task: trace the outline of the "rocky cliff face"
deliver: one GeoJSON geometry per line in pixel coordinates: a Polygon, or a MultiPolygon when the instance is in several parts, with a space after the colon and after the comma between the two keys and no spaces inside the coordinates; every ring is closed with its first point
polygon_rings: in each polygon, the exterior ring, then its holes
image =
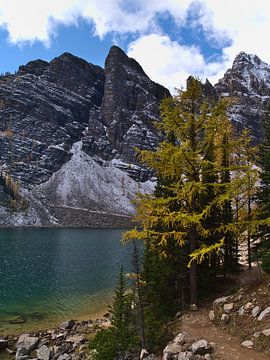
{"type": "Polygon", "coordinates": [[[219,97],[226,96],[230,96],[234,98],[235,104],[231,107],[229,116],[236,126],[237,127],[247,126],[253,129],[253,134],[255,138],[259,139],[261,135],[261,131],[260,122],[265,113],[270,103],[270,66],[262,61],[255,55],[251,55],[241,52],[235,59],[233,63],[232,68],[227,71],[222,79],[215,85],[215,89],[219,97]]]}
{"type": "MultiPolygon", "coordinates": [[[[9,214],[4,206],[0,210],[0,223],[9,225],[26,223],[46,225],[53,223],[67,225],[62,213],[68,209],[76,212],[75,218],[81,218],[80,211],[105,212],[116,215],[133,212],[129,201],[141,185],[140,180],[149,191],[149,171],[138,163],[135,148],[154,148],[159,138],[152,121],[159,121],[159,104],[161,99],[170,95],[167,89],[151,81],[137,62],[129,57],[119,48],[113,45],[105,62],[105,69],[100,68],[70,54],[66,53],[48,63],[41,60],[32,61],[20,68],[16,74],[0,77],[0,160],[3,174],[10,174],[11,178],[19,183],[20,191],[29,203],[28,214],[9,214]],[[81,165],[81,169],[74,165],[75,161],[81,165]],[[104,191],[98,191],[98,183],[104,191]],[[76,168],[75,178],[71,173],[76,168]],[[88,190],[91,184],[95,191],[88,190]],[[55,211],[58,206],[64,211],[55,211]]],[[[93,225],[92,217],[86,216],[85,223],[80,225],[93,225]]],[[[76,225],[76,221],[69,218],[69,225],[76,225]]]]}

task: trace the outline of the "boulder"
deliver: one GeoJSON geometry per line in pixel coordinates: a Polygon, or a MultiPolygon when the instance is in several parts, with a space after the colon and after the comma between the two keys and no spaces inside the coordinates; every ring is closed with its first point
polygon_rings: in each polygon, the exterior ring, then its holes
{"type": "Polygon", "coordinates": [[[20,348],[27,350],[25,351],[29,352],[35,349],[40,338],[36,337],[29,336],[29,334],[23,334],[19,336],[16,346],[18,350],[20,348]]]}
{"type": "Polygon", "coordinates": [[[258,321],[261,321],[265,319],[270,313],[270,307],[267,307],[267,308],[263,310],[260,314],[258,318],[258,321]]]}
{"type": "Polygon", "coordinates": [[[24,360],[29,358],[29,354],[30,352],[24,348],[22,347],[21,347],[17,349],[15,357],[16,360],[24,360]]]}
{"type": "Polygon", "coordinates": [[[49,360],[50,358],[51,352],[49,348],[45,345],[41,346],[37,351],[37,355],[38,359],[43,360],[49,360]]]}
{"type": "Polygon", "coordinates": [[[242,341],[241,346],[242,346],[246,348],[252,349],[254,346],[254,342],[251,340],[247,340],[243,342],[242,341]]]}
{"type": "Polygon", "coordinates": [[[193,354],[198,355],[204,355],[211,352],[212,348],[211,347],[206,340],[203,339],[196,342],[191,345],[191,350],[193,354]]]}

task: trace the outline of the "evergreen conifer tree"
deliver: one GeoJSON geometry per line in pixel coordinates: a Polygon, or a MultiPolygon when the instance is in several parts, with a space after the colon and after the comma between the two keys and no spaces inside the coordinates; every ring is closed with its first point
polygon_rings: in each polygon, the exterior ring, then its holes
{"type": "Polygon", "coordinates": [[[161,131],[165,134],[166,138],[158,147],[156,151],[142,151],[141,158],[157,173],[159,194],[139,196],[137,203],[137,220],[142,225],[142,229],[135,228],[125,234],[124,239],[141,239],[146,241],[150,249],[155,249],[162,256],[166,257],[170,255],[171,243],[174,243],[186,250],[185,257],[189,259],[189,275],[190,303],[196,305],[198,301],[197,265],[207,260],[208,264],[212,254],[219,253],[224,249],[224,258],[227,262],[226,271],[232,266],[228,264],[232,255],[237,262],[237,256],[234,246],[239,230],[244,231],[248,221],[237,223],[233,221],[232,210],[232,200],[241,190],[240,184],[245,183],[245,172],[247,165],[237,164],[235,154],[240,145],[233,133],[233,129],[226,115],[229,99],[223,99],[216,103],[208,101],[204,95],[201,83],[195,79],[190,79],[186,92],[182,91],[174,98],[165,100],[161,106],[161,113],[163,121],[158,125],[161,131]]]}

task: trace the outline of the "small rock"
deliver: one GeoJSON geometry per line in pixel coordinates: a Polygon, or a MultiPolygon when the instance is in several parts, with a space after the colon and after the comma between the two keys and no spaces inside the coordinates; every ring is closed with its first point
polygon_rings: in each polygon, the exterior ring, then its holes
{"type": "Polygon", "coordinates": [[[0,349],[4,349],[7,348],[8,344],[8,340],[7,340],[4,338],[0,337],[0,349]]]}
{"type": "Polygon", "coordinates": [[[221,322],[225,324],[227,324],[228,323],[230,319],[228,314],[222,314],[221,317],[221,322]]]}
{"type": "Polygon", "coordinates": [[[265,336],[270,336],[270,329],[265,329],[260,332],[265,336]]]}
{"type": "Polygon", "coordinates": [[[210,354],[205,354],[204,359],[207,360],[211,360],[212,358],[210,354]]]}
{"type": "Polygon", "coordinates": [[[149,354],[149,353],[146,349],[142,349],[140,355],[140,360],[142,360],[148,356],[149,354]]]}
{"type": "Polygon", "coordinates": [[[248,310],[254,306],[252,302],[247,302],[249,303],[246,303],[244,307],[246,311],[247,310],[248,310]]]}
{"type": "Polygon", "coordinates": [[[14,354],[16,352],[8,348],[5,349],[6,353],[8,353],[10,355],[14,354]]]}
{"type": "Polygon", "coordinates": [[[156,358],[154,354],[152,354],[148,355],[148,356],[143,359],[145,360],[156,360],[156,358]]]}
{"type": "Polygon", "coordinates": [[[240,307],[239,311],[238,309],[238,314],[239,316],[243,316],[245,312],[245,309],[243,305],[242,307],[240,307]]]}
{"type": "Polygon", "coordinates": [[[226,297],[221,297],[216,299],[213,303],[213,306],[214,308],[224,304],[230,297],[231,296],[224,296],[226,297]]]}
{"type": "Polygon", "coordinates": [[[253,317],[257,317],[261,310],[262,309],[258,306],[255,306],[252,310],[252,315],[253,317]]]}
{"type": "Polygon", "coordinates": [[[73,328],[74,324],[75,326],[75,321],[73,320],[69,320],[65,322],[64,322],[59,325],[59,329],[64,330],[68,330],[72,328],[73,328]]]}
{"type": "Polygon", "coordinates": [[[193,354],[197,355],[204,355],[211,352],[211,347],[206,340],[199,340],[191,345],[191,350],[193,354]]]}
{"type": "Polygon", "coordinates": [[[179,353],[178,358],[177,360],[191,360],[195,357],[193,357],[193,353],[189,351],[185,352],[183,352],[179,353]]]}
{"type": "Polygon", "coordinates": [[[227,314],[231,312],[234,308],[234,303],[225,303],[223,307],[225,313],[227,313],[227,314]]]}
{"type": "Polygon", "coordinates": [[[269,315],[270,311],[270,307],[267,307],[267,308],[263,310],[260,314],[258,318],[258,321],[262,321],[263,320],[269,315]]]}
{"type": "Polygon", "coordinates": [[[70,360],[71,358],[71,356],[69,354],[65,353],[61,355],[56,359],[59,360],[70,360]]]}
{"type": "Polygon", "coordinates": [[[210,309],[209,316],[210,321],[214,321],[215,317],[215,313],[212,309],[211,311],[210,309]]]}
{"type": "Polygon", "coordinates": [[[250,340],[247,340],[243,342],[242,341],[241,346],[242,346],[246,348],[252,349],[254,346],[254,342],[250,340]]]}
{"type": "Polygon", "coordinates": [[[182,332],[180,333],[174,338],[173,343],[180,345],[184,345],[185,343],[190,342],[192,341],[190,335],[186,332],[182,332]]]}
{"type": "Polygon", "coordinates": [[[26,319],[24,317],[20,316],[16,316],[16,317],[10,319],[7,321],[11,324],[22,324],[26,322],[26,319]]]}
{"type": "Polygon", "coordinates": [[[37,355],[38,359],[43,360],[49,360],[50,358],[51,352],[49,348],[45,345],[41,346],[37,351],[37,355]]]}
{"type": "Polygon", "coordinates": [[[76,347],[80,342],[81,344],[84,340],[84,336],[82,335],[74,335],[69,337],[64,341],[69,342],[73,343],[76,347]]]}
{"type": "Polygon", "coordinates": [[[182,346],[173,342],[172,342],[168,344],[163,351],[164,355],[166,353],[177,354],[181,352],[182,350],[182,346]]]}
{"type": "Polygon", "coordinates": [[[261,333],[260,331],[256,332],[252,335],[252,338],[256,339],[260,337],[261,333]]]}

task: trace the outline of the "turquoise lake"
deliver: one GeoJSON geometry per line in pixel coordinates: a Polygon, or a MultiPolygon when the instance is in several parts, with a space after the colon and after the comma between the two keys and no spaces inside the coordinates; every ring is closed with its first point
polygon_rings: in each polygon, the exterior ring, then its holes
{"type": "Polygon", "coordinates": [[[33,228],[31,229],[0,229],[0,334],[13,333],[51,327],[69,318],[80,319],[95,318],[105,313],[107,305],[111,302],[114,286],[119,273],[119,269],[122,264],[126,271],[130,270],[132,251],[132,244],[122,245],[120,241],[124,230],[112,229],[55,229],[33,228]]]}

